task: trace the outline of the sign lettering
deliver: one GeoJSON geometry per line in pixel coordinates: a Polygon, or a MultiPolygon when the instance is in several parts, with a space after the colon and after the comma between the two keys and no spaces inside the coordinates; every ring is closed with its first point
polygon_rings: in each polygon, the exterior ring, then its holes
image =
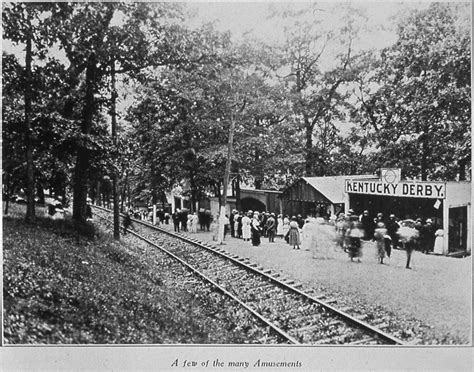
{"type": "Polygon", "coordinates": [[[446,189],[445,183],[435,182],[411,182],[387,183],[379,181],[367,180],[345,180],[345,193],[352,193],[378,195],[388,196],[407,197],[429,198],[438,199],[445,199],[446,189]]]}

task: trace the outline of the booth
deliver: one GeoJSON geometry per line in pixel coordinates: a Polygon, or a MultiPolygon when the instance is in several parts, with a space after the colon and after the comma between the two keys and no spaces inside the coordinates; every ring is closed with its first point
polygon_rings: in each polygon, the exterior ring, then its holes
{"type": "Polygon", "coordinates": [[[388,170],[382,170],[380,178],[374,179],[368,179],[355,176],[345,179],[345,185],[344,189],[346,194],[345,205],[346,210],[350,208],[359,213],[367,209],[372,217],[378,213],[382,213],[386,216],[393,214],[401,220],[420,218],[424,221],[430,217],[437,229],[443,229],[443,255],[467,255],[471,253],[472,224],[471,205],[471,182],[438,182],[416,181],[402,181],[399,176],[400,170],[388,170]]]}

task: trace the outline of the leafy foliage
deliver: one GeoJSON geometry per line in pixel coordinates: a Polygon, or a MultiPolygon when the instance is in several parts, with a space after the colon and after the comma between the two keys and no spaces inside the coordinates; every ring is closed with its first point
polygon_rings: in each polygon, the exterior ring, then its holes
{"type": "Polygon", "coordinates": [[[235,312],[225,302],[224,298],[209,289],[197,292],[185,284],[189,274],[180,270],[170,276],[157,270],[161,262],[166,265],[162,257],[134,253],[126,245],[118,243],[96,231],[90,230],[88,235],[78,234],[71,220],[55,220],[39,218],[36,226],[26,225],[20,219],[8,217],[4,219],[4,276],[3,287],[4,309],[4,339],[7,344],[60,344],[161,343],[248,343],[251,330],[239,328],[235,312]]]}

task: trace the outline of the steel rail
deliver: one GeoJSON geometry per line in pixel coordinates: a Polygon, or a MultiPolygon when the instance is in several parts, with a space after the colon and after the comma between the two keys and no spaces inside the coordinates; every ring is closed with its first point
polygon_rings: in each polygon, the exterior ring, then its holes
{"type": "MultiPolygon", "coordinates": [[[[138,238],[144,241],[148,244],[158,249],[174,259],[184,266],[196,275],[200,277],[205,281],[211,284],[216,289],[236,302],[248,311],[255,317],[257,318],[267,326],[271,328],[278,334],[285,339],[294,344],[300,344],[296,339],[275,325],[270,321],[254,310],[234,295],[222,287],[207,276],[176,255],[169,251],[165,248],[160,246],[146,238],[142,236],[136,232],[127,230],[132,234],[138,238]]],[[[105,220],[110,223],[114,223],[113,222],[101,216],[98,217],[105,220]]]]}
{"type": "MultiPolygon", "coordinates": [[[[208,246],[195,240],[179,234],[163,229],[141,220],[134,219],[132,220],[148,228],[153,229],[184,241],[193,245],[196,245],[233,262],[233,263],[257,274],[285,289],[295,293],[321,306],[342,319],[380,338],[386,342],[393,345],[407,345],[407,343],[402,340],[351,315],[327,303],[304,292],[293,286],[241,261],[232,257],[226,252],[217,247],[208,246]]],[[[96,206],[92,206],[102,210],[105,212],[111,213],[111,211],[103,207],[96,206]]]]}

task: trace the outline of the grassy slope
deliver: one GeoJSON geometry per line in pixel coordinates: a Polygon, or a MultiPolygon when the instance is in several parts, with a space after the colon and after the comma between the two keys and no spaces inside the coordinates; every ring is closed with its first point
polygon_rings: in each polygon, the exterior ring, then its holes
{"type": "MultiPolygon", "coordinates": [[[[233,310],[222,311],[223,303],[216,295],[210,292],[203,294],[193,293],[193,286],[181,283],[173,274],[159,268],[150,260],[131,252],[126,245],[115,242],[102,234],[96,234],[92,239],[76,232],[70,221],[40,218],[34,226],[25,225],[21,218],[5,217],[3,241],[4,269],[4,341],[8,344],[49,343],[157,343],[240,343],[248,341],[249,334],[236,325],[232,327],[233,310]]],[[[85,233],[92,236],[92,230],[85,233]]]]}

